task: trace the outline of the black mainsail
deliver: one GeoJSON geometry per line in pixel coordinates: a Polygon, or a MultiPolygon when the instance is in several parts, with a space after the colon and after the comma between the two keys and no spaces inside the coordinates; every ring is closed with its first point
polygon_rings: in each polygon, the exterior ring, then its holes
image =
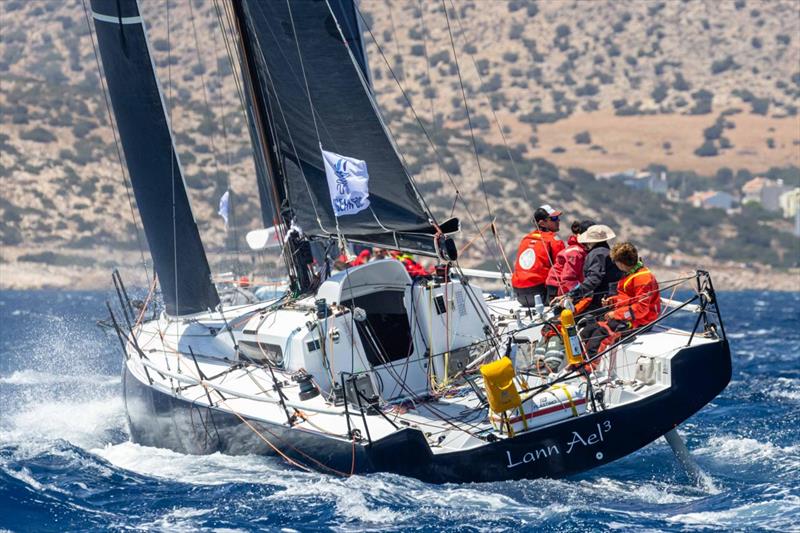
{"type": "Polygon", "coordinates": [[[209,266],[187,195],[164,104],[150,55],[143,23],[136,0],[92,0],[91,4],[97,38],[110,96],[135,197],[162,292],[167,314],[180,316],[206,311],[219,305],[219,298],[211,279],[209,266]]]}
{"type": "Polygon", "coordinates": [[[437,227],[429,211],[423,206],[410,178],[381,120],[367,83],[367,68],[354,5],[350,0],[333,0],[332,4],[317,0],[270,1],[242,0],[233,4],[245,55],[243,72],[248,76],[250,125],[256,128],[252,133],[264,167],[269,167],[273,198],[285,223],[298,225],[307,235],[325,238],[341,234],[349,240],[436,255],[434,237],[438,232],[447,233],[457,230],[457,221],[450,221],[437,227]],[[369,171],[370,208],[353,215],[334,217],[320,147],[326,150],[366,161],[369,171]]]}

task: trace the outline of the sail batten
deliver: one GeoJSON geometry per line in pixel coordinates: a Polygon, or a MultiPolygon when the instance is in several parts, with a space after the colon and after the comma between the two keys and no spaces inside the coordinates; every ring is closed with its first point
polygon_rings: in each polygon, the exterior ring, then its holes
{"type": "MultiPolygon", "coordinates": [[[[434,235],[437,231],[431,215],[422,204],[400,157],[383,123],[369,88],[368,72],[353,0],[294,0],[290,2],[261,2],[257,0],[243,0],[235,6],[244,20],[241,37],[252,52],[252,72],[258,80],[252,99],[260,102],[247,110],[252,114],[266,108],[271,119],[269,124],[272,146],[267,148],[276,154],[275,177],[283,206],[291,210],[292,221],[313,237],[327,237],[339,234],[362,243],[378,236],[380,241],[404,242],[392,236],[408,233],[420,236],[434,235]],[[369,208],[354,214],[336,217],[332,208],[322,156],[322,149],[366,162],[369,169],[369,208]]],[[[432,241],[420,253],[435,253],[432,241]]],[[[258,126],[258,121],[250,120],[251,126],[258,126]]]]}
{"type": "Polygon", "coordinates": [[[99,48],[110,98],[138,209],[161,288],[167,313],[174,317],[202,312],[219,305],[219,298],[211,279],[210,270],[188,197],[165,106],[150,53],[145,29],[136,0],[92,0],[91,4],[99,48]]]}

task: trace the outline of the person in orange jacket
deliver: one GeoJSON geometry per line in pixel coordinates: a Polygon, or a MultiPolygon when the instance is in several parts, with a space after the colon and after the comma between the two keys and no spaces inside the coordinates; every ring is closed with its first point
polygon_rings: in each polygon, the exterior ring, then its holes
{"type": "Polygon", "coordinates": [[[603,299],[603,305],[611,307],[602,320],[586,326],[581,332],[588,356],[593,356],[612,344],[627,332],[646,326],[657,319],[661,310],[661,300],[658,283],[654,275],[643,264],[634,245],[628,241],[615,244],[609,255],[616,265],[625,275],[617,283],[617,294],[603,299]]]}
{"type": "Polygon", "coordinates": [[[558,238],[560,212],[547,205],[543,205],[534,212],[534,220],[537,228],[523,237],[519,245],[512,278],[512,285],[518,300],[524,307],[533,307],[535,302],[535,295],[539,295],[544,303],[547,303],[546,279],[557,255],[565,248],[565,243],[558,238]]]}

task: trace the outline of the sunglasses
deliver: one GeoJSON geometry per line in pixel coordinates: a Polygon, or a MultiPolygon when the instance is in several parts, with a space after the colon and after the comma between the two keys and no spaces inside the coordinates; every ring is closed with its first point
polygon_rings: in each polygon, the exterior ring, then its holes
{"type": "Polygon", "coordinates": [[[548,218],[551,220],[549,221],[558,222],[560,220],[559,217],[560,216],[552,216],[548,218]]]}

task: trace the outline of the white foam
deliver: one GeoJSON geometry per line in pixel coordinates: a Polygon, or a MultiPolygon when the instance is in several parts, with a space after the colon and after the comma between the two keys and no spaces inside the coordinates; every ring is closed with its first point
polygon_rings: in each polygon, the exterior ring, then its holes
{"type": "Polygon", "coordinates": [[[796,401],[800,401],[800,379],[796,379],[780,377],[779,376],[769,388],[768,391],[769,396],[776,398],[796,401]]]}
{"type": "Polygon", "coordinates": [[[666,518],[669,522],[680,523],[691,526],[731,528],[739,529],[758,528],[781,529],[792,530],[796,525],[796,511],[800,503],[800,497],[790,495],[784,498],[744,504],[727,510],[699,512],[679,514],[666,518]]]}
{"type": "Polygon", "coordinates": [[[677,492],[685,490],[683,486],[654,481],[641,483],[622,481],[603,477],[595,480],[581,482],[582,488],[589,494],[600,492],[609,497],[616,497],[654,504],[673,504],[690,502],[697,499],[697,495],[684,494],[677,492]]]}
{"type": "Polygon", "coordinates": [[[90,384],[100,386],[107,386],[118,385],[121,380],[119,376],[97,375],[84,375],[54,374],[28,369],[14,371],[11,375],[4,377],[0,377],[0,384],[17,385],[47,385],[69,383],[84,384],[90,384]]]}
{"type": "Polygon", "coordinates": [[[91,449],[90,451],[118,467],[144,475],[164,478],[190,484],[215,485],[229,483],[242,483],[275,484],[282,486],[293,482],[297,474],[283,469],[278,459],[261,456],[234,456],[217,453],[199,456],[182,454],[166,449],[143,446],[129,442],[124,442],[91,449]]]}
{"type": "Polygon", "coordinates": [[[43,484],[36,480],[29,469],[25,467],[18,469],[10,468],[3,464],[0,468],[7,475],[20,481],[34,489],[37,493],[41,493],[49,491],[56,492],[62,494],[68,494],[68,492],[52,484],[43,484]]]}
{"type": "Polygon", "coordinates": [[[723,436],[716,436],[710,438],[706,446],[696,449],[695,453],[703,455],[710,455],[716,459],[731,462],[755,463],[769,459],[778,459],[800,453],[800,445],[795,445],[783,447],[777,446],[768,441],[759,441],[755,439],[745,437],[723,436]]]}
{"type": "Polygon", "coordinates": [[[37,401],[35,397],[31,399],[16,413],[3,417],[3,422],[0,426],[0,442],[12,442],[24,448],[48,449],[54,440],[62,439],[85,449],[100,446],[108,442],[110,432],[125,427],[125,416],[122,399],[117,395],[108,397],[79,401],[37,401]]]}
{"type": "Polygon", "coordinates": [[[193,532],[199,530],[199,525],[195,519],[210,513],[215,509],[176,508],[155,520],[143,523],[138,525],[139,529],[149,530],[153,529],[161,531],[180,532],[193,532]]]}
{"type": "Polygon", "coordinates": [[[381,525],[398,523],[413,518],[414,514],[390,509],[406,492],[401,487],[409,482],[416,485],[423,485],[418,482],[399,477],[392,476],[392,481],[399,480],[399,485],[388,482],[380,477],[370,476],[356,476],[348,478],[337,478],[329,476],[307,475],[302,479],[297,477],[291,482],[285,484],[285,488],[268,496],[269,500],[290,501],[302,501],[312,497],[315,502],[322,500],[333,503],[339,516],[349,523],[357,522],[361,527],[366,524],[381,525]],[[380,501],[381,503],[368,502],[367,494],[372,499],[380,501]]]}

